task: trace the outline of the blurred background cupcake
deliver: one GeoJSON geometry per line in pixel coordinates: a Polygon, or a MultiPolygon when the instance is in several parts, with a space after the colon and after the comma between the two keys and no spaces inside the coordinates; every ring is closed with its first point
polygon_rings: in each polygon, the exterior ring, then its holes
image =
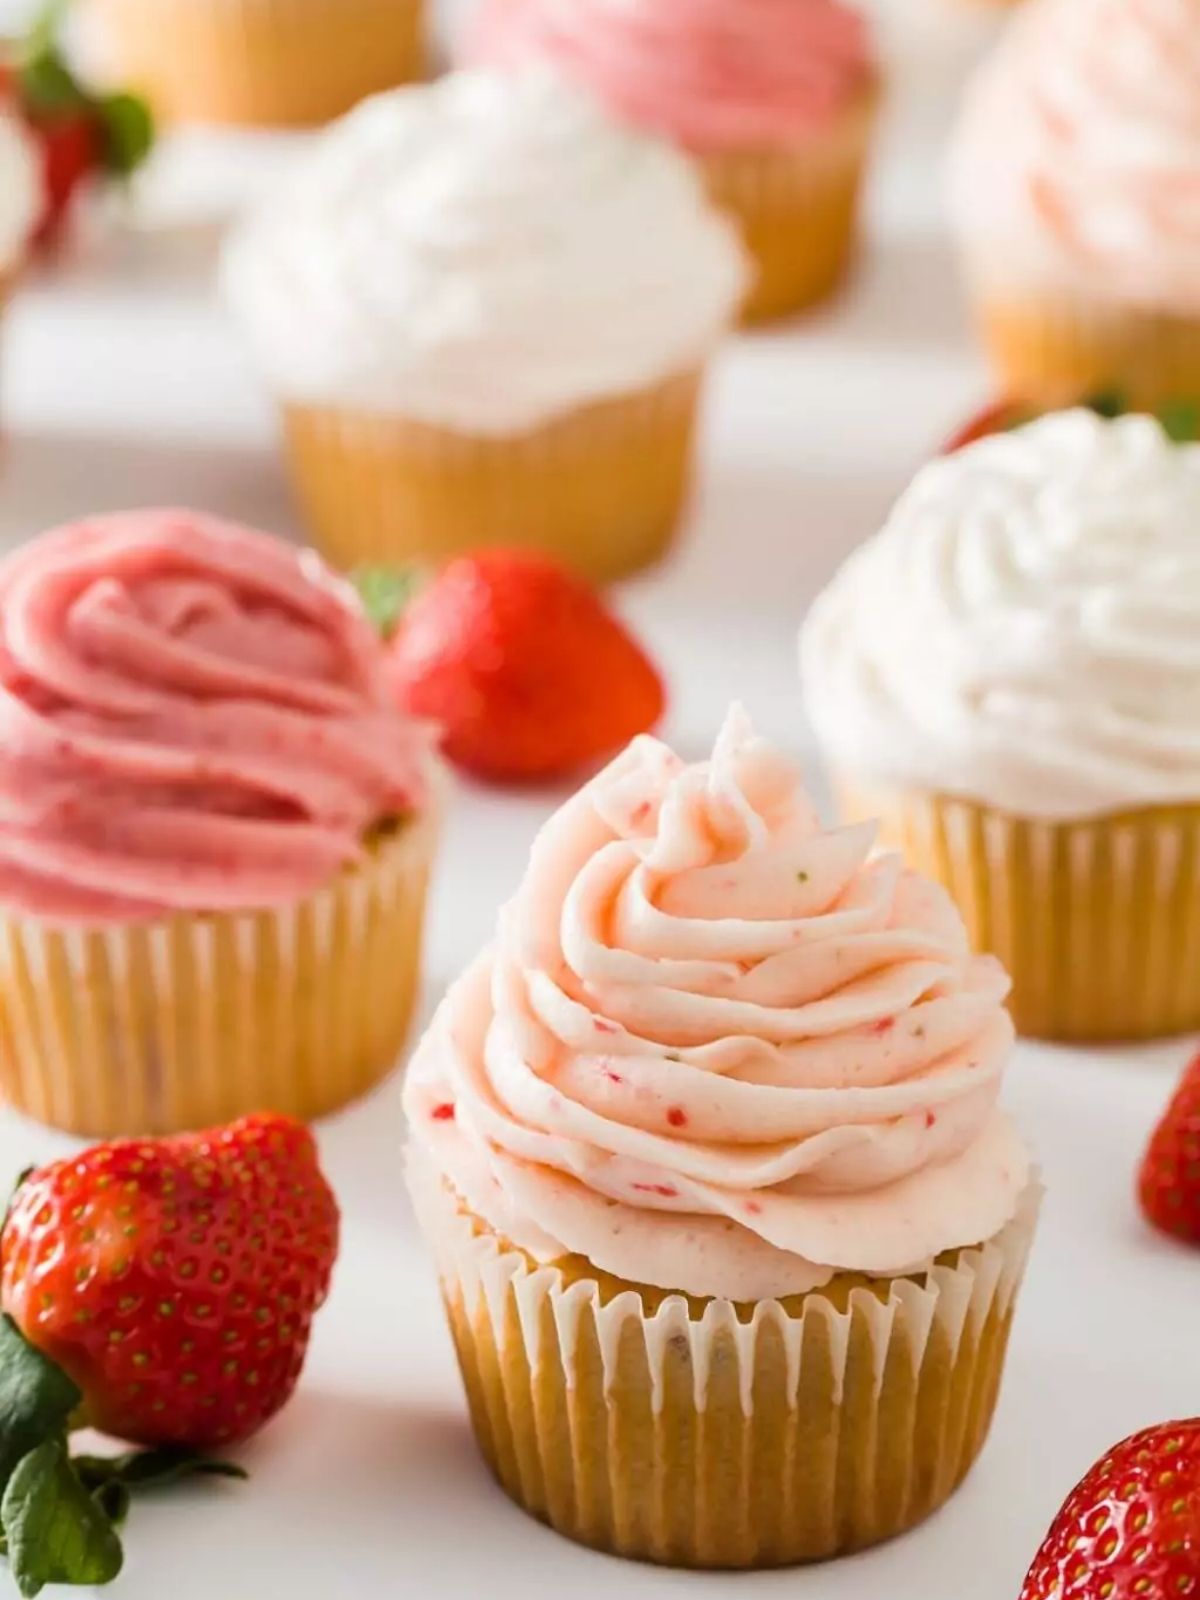
{"type": "Polygon", "coordinates": [[[417,988],[425,890],[436,833],[436,766],[425,727],[397,711],[386,686],[383,648],[349,589],[316,559],[268,536],[185,511],[147,511],[93,519],[37,538],[0,564],[0,701],[7,730],[0,761],[0,1089],[7,1104],[55,1126],[85,1136],[159,1133],[203,1126],[265,1108],[310,1118],[336,1108],[377,1083],[397,1062],[417,988]]]}
{"type": "Polygon", "coordinates": [[[421,77],[425,67],[424,0],[84,0],[83,11],[93,47],[108,76],[144,92],[163,119],[265,126],[317,125],[340,115],[366,96],[421,77]]]}
{"type": "Polygon", "coordinates": [[[438,1265],[480,1448],[514,1500],[567,1536],[621,1555],[691,1567],[770,1567],[843,1555],[910,1529],[946,1501],[973,1463],[988,1433],[1040,1192],[1021,1139],[997,1101],[1013,1038],[1000,965],[970,953],[963,925],[944,891],[871,852],[871,829],[823,830],[794,767],[733,712],[707,761],[688,766],[659,742],[643,737],[547,823],[495,940],[451,990],[413,1062],[406,1088],[411,1186],[438,1265]]]}
{"type": "Polygon", "coordinates": [[[290,183],[233,237],[224,265],[226,296],[282,405],[291,466],[303,509],[317,543],[341,565],[415,556],[438,558],[491,543],[540,547],[603,579],[628,571],[660,556],[679,522],[688,486],[698,399],[706,361],[733,320],[747,277],[734,232],[711,207],[687,161],[667,145],[615,123],[591,98],[545,74],[509,78],[471,73],[374,99],[326,135],[290,183]]]}
{"type": "Polygon", "coordinates": [[[467,61],[521,70],[542,61],[591,89],[628,123],[671,139],[697,158],[711,196],[737,220],[755,263],[756,275],[744,312],[752,321],[782,316],[817,302],[838,286],[850,261],[856,236],[860,186],[879,100],[880,75],[863,16],[841,0],[645,0],[482,0],[463,48],[467,61]]]}
{"type": "Polygon", "coordinates": [[[952,156],[952,206],[971,288],[991,356],[1008,390],[1023,398],[1062,402],[1101,389],[1115,389],[1147,409],[1200,392],[1200,28],[1193,0],[1030,0],[969,89],[952,156]]]}
{"type": "Polygon", "coordinates": [[[1014,975],[1012,1009],[1021,1032],[1051,1038],[1093,1041],[1145,1037],[1200,1028],[1200,544],[1200,446],[1175,444],[1150,416],[1103,417],[1078,409],[984,438],[923,469],[881,533],[852,557],[811,611],[802,634],[802,665],[808,707],[847,817],[882,817],[882,839],[953,891],[977,947],[997,954],[1014,975]]]}

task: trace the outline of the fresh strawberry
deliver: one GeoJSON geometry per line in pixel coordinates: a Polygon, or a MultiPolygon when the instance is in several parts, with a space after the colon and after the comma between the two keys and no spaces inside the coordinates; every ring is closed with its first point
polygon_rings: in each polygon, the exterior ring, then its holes
{"type": "Polygon", "coordinates": [[[390,669],[397,696],[408,711],[441,724],[447,755],[461,766],[486,779],[529,781],[563,776],[608,754],[658,722],[664,710],[664,689],[657,671],[638,644],[587,583],[551,559],[526,552],[498,550],[461,558],[448,565],[407,607],[391,646],[390,669]]]}
{"type": "Polygon", "coordinates": [[[1153,1134],[1142,1163],[1139,1178],[1139,1198],[1144,1215],[1156,1228],[1190,1243],[1200,1245],[1200,1054],[1189,1063],[1164,1115],[1153,1134]]]}
{"type": "Polygon", "coordinates": [[[89,110],[76,110],[36,124],[35,129],[41,152],[44,191],[43,210],[34,231],[34,245],[41,247],[50,244],[63,228],[79,192],[101,165],[102,136],[100,127],[89,110]]]}
{"type": "MultiPolygon", "coordinates": [[[[942,447],[942,454],[952,454],[983,438],[1018,428],[1046,413],[1047,408],[1040,408],[1015,400],[1003,400],[986,406],[957,431],[942,447]]],[[[1176,443],[1189,443],[1200,439],[1200,404],[1184,399],[1179,399],[1164,405],[1153,413],[1169,437],[1176,443]]],[[[1135,410],[1119,392],[1095,394],[1081,399],[1076,404],[1106,418],[1116,418],[1135,410]]]]}
{"type": "Polygon", "coordinates": [[[1029,419],[1032,413],[1014,401],[1001,401],[990,404],[977,413],[948,439],[942,448],[942,454],[952,454],[981,439],[1010,429],[1029,419]]]}
{"type": "Polygon", "coordinates": [[[306,1128],[285,1117],[259,1114],[218,1130],[159,1140],[124,1140],[101,1145],[30,1175],[17,1191],[0,1244],[2,1304],[26,1338],[79,1385],[92,1423],[110,1434],[146,1445],[203,1448],[244,1440],[272,1417],[289,1398],[301,1371],[313,1316],[327,1294],[338,1243],[338,1209],[318,1166],[314,1142],[306,1128]]]}
{"type": "Polygon", "coordinates": [[[1019,1600],[1173,1600],[1200,1595],[1200,1418],[1150,1428],[1118,1444],[1082,1480],[1058,1514],[1026,1578],[1019,1600]]]}

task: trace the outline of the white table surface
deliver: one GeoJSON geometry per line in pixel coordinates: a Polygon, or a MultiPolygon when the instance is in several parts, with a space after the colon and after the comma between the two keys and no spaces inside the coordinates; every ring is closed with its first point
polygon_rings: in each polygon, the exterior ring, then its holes
{"type": "MultiPolygon", "coordinates": [[[[559,1594],[578,1600],[733,1593],[843,1600],[883,1591],[897,1599],[1014,1600],[1026,1565],[1063,1494],[1103,1448],[1133,1428],[1199,1409],[1196,1346],[1200,1261],[1143,1228],[1130,1198],[1136,1159],[1186,1048],[1178,1044],[1090,1054],[1021,1046],[1010,1076],[1008,1097],[1039,1149],[1050,1193],[991,1444],[961,1494],[927,1526],[893,1546],[819,1570],[732,1578],[634,1568],[575,1548],[524,1517],[493,1487],[475,1453],[433,1283],[399,1180],[400,1112],[396,1085],[320,1130],[323,1155],[345,1211],[345,1249],[297,1399],[246,1455],[253,1480],[136,1506],[127,1531],[127,1570],[116,1593],[130,1600],[343,1600],[441,1600],[559,1594]]],[[[805,751],[794,659],[794,633],[807,601],[849,548],[871,531],[915,464],[986,388],[937,218],[936,135],[948,112],[950,84],[984,25],[948,9],[900,32],[904,80],[873,198],[870,243],[858,281],[834,309],[794,328],[740,338],[721,360],[713,389],[699,495],[689,535],[670,565],[623,590],[619,600],[667,668],[674,696],[666,734],[690,757],[704,753],[729,698],[742,697],[766,733],[805,751]]],[[[210,290],[218,213],[233,192],[280,152],[194,138],[167,151],[147,190],[141,228],[105,231],[27,287],[8,319],[4,366],[5,452],[0,468],[0,540],[14,541],[70,514],[151,502],[193,503],[286,532],[297,532],[272,439],[273,421],[222,320],[210,290]]],[[[425,1013],[490,930],[498,903],[515,887],[532,834],[557,798],[462,789],[454,803],[432,907],[425,1013]]],[[[0,1114],[0,1176],[68,1148],[65,1140],[0,1114]]],[[[938,0],[891,0],[917,10],[938,0]]]]}

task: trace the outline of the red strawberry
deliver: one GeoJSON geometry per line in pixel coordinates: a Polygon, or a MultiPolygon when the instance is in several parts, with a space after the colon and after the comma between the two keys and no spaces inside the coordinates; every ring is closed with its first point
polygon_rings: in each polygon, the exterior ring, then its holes
{"type": "Polygon", "coordinates": [[[35,123],[33,129],[40,146],[44,192],[43,209],[33,235],[35,245],[44,246],[53,241],[63,227],[78,194],[88,181],[103,165],[103,130],[95,115],[88,109],[75,109],[35,123]]]}
{"type": "Polygon", "coordinates": [[[1200,1595],[1200,1418],[1152,1427],[1118,1444],[1084,1478],[1059,1512],[1026,1578],[1019,1600],[1181,1600],[1200,1595]]]}
{"type": "Polygon", "coordinates": [[[1139,1179],[1139,1198],[1144,1215],[1157,1228],[1187,1242],[1200,1245],[1200,1054],[1189,1063],[1172,1099],[1151,1140],[1142,1163],[1139,1179]]]}
{"type": "Polygon", "coordinates": [[[1015,401],[1000,401],[991,404],[979,412],[953,434],[943,447],[942,454],[952,454],[981,439],[1010,429],[1029,419],[1031,413],[1015,401]]]}
{"type": "Polygon", "coordinates": [[[0,1241],[2,1302],[28,1341],[66,1373],[83,1393],[89,1419],[104,1431],[141,1444],[202,1448],[246,1439],[271,1418],[290,1397],[302,1368],[313,1315],[326,1297],[338,1245],[338,1209],[318,1166],[313,1136],[290,1118],[258,1114],[219,1130],[159,1140],[123,1140],[101,1145],[35,1172],[19,1187],[0,1241]]]}
{"type": "Polygon", "coordinates": [[[485,779],[536,780],[565,775],[608,754],[657,723],[664,710],[664,689],[657,671],[638,644],[587,583],[548,557],[500,549],[454,560],[408,607],[391,648],[391,673],[398,696],[405,709],[442,725],[446,752],[455,762],[485,779]]]}

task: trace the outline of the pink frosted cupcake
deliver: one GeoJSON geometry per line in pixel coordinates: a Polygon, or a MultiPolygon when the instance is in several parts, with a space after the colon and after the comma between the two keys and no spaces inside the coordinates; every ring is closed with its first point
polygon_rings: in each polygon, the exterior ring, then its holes
{"type": "Polygon", "coordinates": [[[381,1078],[397,1060],[415,994],[425,887],[434,838],[433,767],[427,730],[398,713],[386,688],[383,649],[350,590],[313,556],[264,535],[186,511],[148,511],[93,519],[35,539],[0,565],[0,1091],[11,1106],[84,1135],[149,1134],[212,1124],[261,1108],[312,1117],[346,1102],[381,1078]]]}
{"type": "Polygon", "coordinates": [[[952,155],[952,204],[971,288],[987,343],[1007,393],[1040,404],[1072,403],[1080,396],[1111,390],[1143,409],[1200,395],[1200,15],[1193,0],[1030,0],[970,89],[952,155]]]}
{"type": "Polygon", "coordinates": [[[596,93],[629,122],[672,139],[697,157],[714,198],[737,217],[758,268],[757,284],[745,308],[749,319],[766,319],[794,312],[819,300],[837,285],[847,268],[856,234],[858,198],[879,96],[880,75],[863,18],[839,0],[566,0],[484,0],[466,47],[472,61],[516,69],[546,62],[596,93]]]}
{"type": "Polygon", "coordinates": [[[619,1554],[688,1566],[762,1567],[830,1557],[891,1537],[920,1521],[952,1494],[986,1439],[1038,1200],[1025,1148],[997,1101],[1013,1038],[1001,966],[970,954],[962,921],[945,892],[872,850],[872,826],[824,831],[791,764],[732,714],[709,761],[687,767],[657,740],[642,738],[549,822],[496,940],[449,993],[412,1066],[406,1094],[413,1192],[434,1249],[480,1446],[506,1491],[566,1535],[619,1554]]]}

